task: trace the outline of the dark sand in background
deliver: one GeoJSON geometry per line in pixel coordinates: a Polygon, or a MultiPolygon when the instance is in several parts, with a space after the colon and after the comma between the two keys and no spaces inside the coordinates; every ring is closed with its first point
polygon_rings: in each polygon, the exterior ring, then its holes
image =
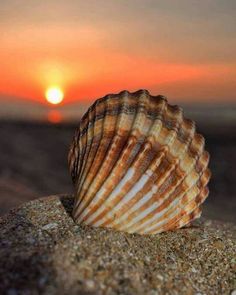
{"type": "MultiPolygon", "coordinates": [[[[0,124],[0,214],[4,214],[12,207],[29,200],[52,194],[69,193],[74,192],[68,171],[67,164],[67,156],[69,145],[72,139],[76,125],[70,124],[65,124],[53,125],[45,123],[22,123],[2,121],[0,124]]],[[[206,139],[206,147],[211,155],[210,167],[213,175],[210,184],[210,195],[205,204],[203,214],[205,217],[227,221],[231,221],[236,222],[236,175],[235,171],[236,163],[236,139],[235,126],[223,126],[222,124],[209,126],[210,125],[206,122],[200,125],[199,131],[205,135],[206,139]]]]}

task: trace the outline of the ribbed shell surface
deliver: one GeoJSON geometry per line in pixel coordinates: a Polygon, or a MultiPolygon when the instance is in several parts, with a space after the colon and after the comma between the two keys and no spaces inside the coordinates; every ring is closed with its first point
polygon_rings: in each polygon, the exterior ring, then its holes
{"type": "Polygon", "coordinates": [[[189,224],[193,220],[201,216],[201,205],[208,195],[207,183],[210,177],[210,172],[208,168],[209,155],[204,149],[204,138],[196,132],[194,122],[183,117],[183,112],[180,107],[169,105],[163,96],[152,96],[145,90],[141,90],[134,93],[123,91],[116,95],[108,95],[96,101],[88,110],[81,120],[69,152],[69,163],[70,171],[75,187],[75,199],[73,217],[76,222],[98,227],[107,227],[131,233],[152,234],[179,228],[189,224]]]}

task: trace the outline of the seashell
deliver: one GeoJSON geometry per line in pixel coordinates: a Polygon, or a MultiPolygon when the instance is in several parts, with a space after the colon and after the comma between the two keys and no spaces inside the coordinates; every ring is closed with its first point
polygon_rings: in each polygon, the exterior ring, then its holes
{"type": "Polygon", "coordinates": [[[166,99],[162,96],[151,96],[147,90],[141,90],[133,93],[124,90],[118,94],[111,94],[97,100],[88,110],[81,120],[70,149],[68,158],[71,176],[75,185],[75,200],[73,212],[73,217],[76,222],[97,227],[106,227],[131,233],[148,234],[153,234],[184,227],[201,215],[201,205],[208,195],[207,183],[210,177],[210,172],[208,168],[209,154],[204,149],[204,137],[196,132],[194,122],[183,117],[183,112],[180,107],[169,105],[166,99]]]}

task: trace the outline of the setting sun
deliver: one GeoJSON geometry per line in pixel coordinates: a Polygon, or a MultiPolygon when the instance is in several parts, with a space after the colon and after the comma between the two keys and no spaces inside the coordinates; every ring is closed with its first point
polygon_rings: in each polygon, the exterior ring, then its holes
{"type": "Polygon", "coordinates": [[[61,103],[64,97],[64,95],[62,91],[59,87],[52,87],[48,88],[45,94],[45,96],[48,102],[52,104],[57,104],[61,103]]]}

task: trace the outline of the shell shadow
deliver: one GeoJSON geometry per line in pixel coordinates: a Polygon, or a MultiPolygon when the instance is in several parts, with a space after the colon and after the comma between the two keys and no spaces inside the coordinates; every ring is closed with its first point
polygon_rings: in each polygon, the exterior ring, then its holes
{"type": "Polygon", "coordinates": [[[60,195],[60,200],[63,207],[64,207],[65,211],[70,218],[72,218],[72,214],[74,202],[74,196],[72,195],[62,195],[61,197],[60,195]]]}

